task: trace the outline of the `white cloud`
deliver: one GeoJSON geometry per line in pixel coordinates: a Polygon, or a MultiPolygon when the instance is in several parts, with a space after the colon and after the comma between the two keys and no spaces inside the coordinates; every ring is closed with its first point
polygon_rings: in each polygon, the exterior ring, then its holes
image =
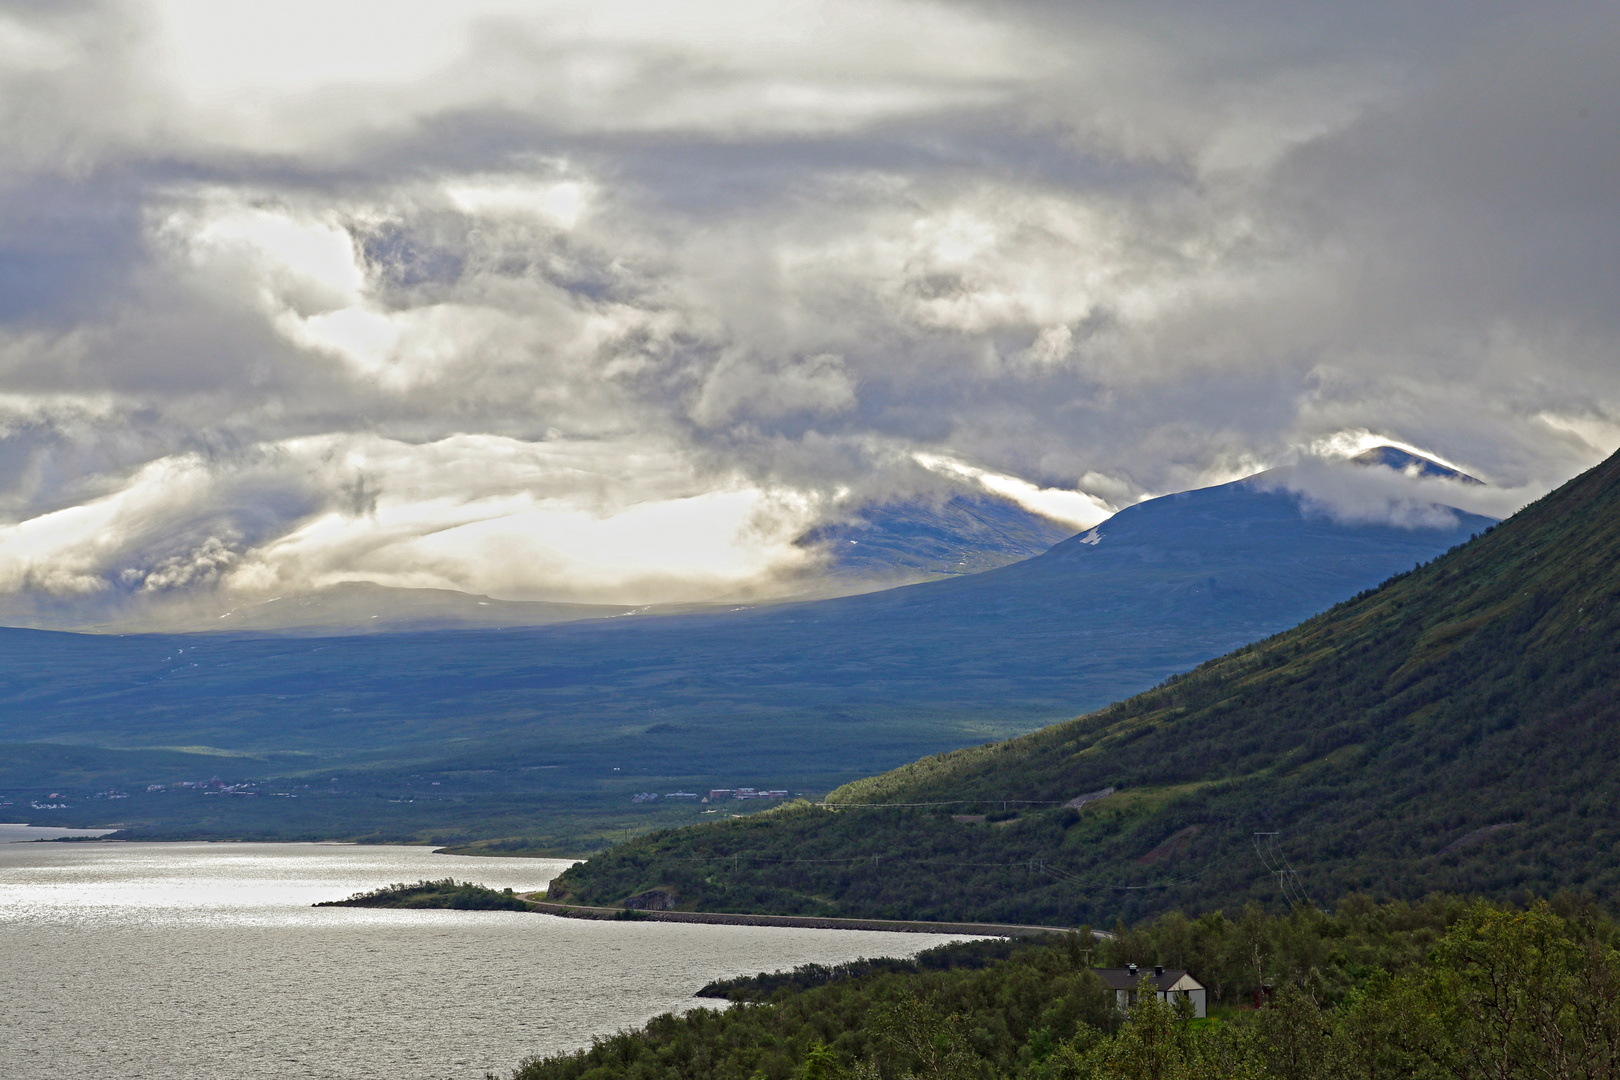
{"type": "Polygon", "coordinates": [[[271,308],[284,306],[302,312],[323,312],[355,303],[365,282],[348,232],[333,222],[303,219],[285,211],[256,206],[209,206],[215,212],[188,227],[175,219],[159,227],[170,234],[184,233],[191,260],[211,275],[238,272],[253,277],[263,298],[271,308]]]}
{"type": "Polygon", "coordinates": [[[697,598],[758,586],[806,568],[808,555],[792,543],[812,519],[808,500],[735,480],[717,486],[656,445],[553,444],[464,435],[420,446],[366,437],[297,439],[258,448],[237,462],[222,463],[189,454],[154,462],[130,476],[119,492],[0,528],[0,589],[82,593],[118,588],[152,591],[207,585],[251,595],[360,579],[407,587],[459,588],[517,598],[652,602],[697,598]]]}
{"type": "Polygon", "coordinates": [[[375,513],[362,518],[328,513],[247,558],[232,585],[264,592],[284,583],[319,586],[359,579],[403,587],[454,588],[512,598],[646,603],[707,598],[756,585],[805,566],[807,556],[791,544],[792,531],[760,527],[776,506],[768,493],[746,488],[632,504],[604,517],[561,500],[538,500],[522,495],[471,502],[384,500],[375,513]]]}
{"type": "MultiPolygon", "coordinates": [[[[1259,482],[1273,489],[1292,491],[1302,496],[1306,508],[1346,524],[1386,524],[1404,528],[1456,527],[1456,509],[1494,518],[1506,518],[1544,492],[1531,488],[1504,488],[1441,477],[1411,476],[1387,467],[1352,464],[1342,458],[1313,456],[1269,472],[1259,482]]],[[[1421,449],[1402,447],[1421,454],[1421,449]]],[[[1378,441],[1367,445],[1387,445],[1378,441]]]]}
{"type": "Polygon", "coordinates": [[[563,229],[573,229],[589,206],[591,195],[589,184],[579,180],[536,183],[532,178],[519,176],[507,178],[474,178],[448,185],[444,192],[460,211],[475,215],[535,217],[563,229]]]}
{"type": "MultiPolygon", "coordinates": [[[[205,466],[195,455],[153,462],[139,470],[121,491],[81,504],[34,517],[0,528],[0,590],[42,589],[52,593],[94,593],[109,588],[112,577],[130,579],[117,564],[121,556],[164,537],[173,524],[209,502],[209,480],[205,466]]],[[[164,566],[168,568],[180,553],[164,553],[164,566]]],[[[144,581],[148,573],[137,569],[133,580],[144,581]]]]}
{"type": "Polygon", "coordinates": [[[821,133],[937,109],[989,103],[1028,78],[1039,49],[1013,26],[944,5],[896,0],[791,0],[662,4],[638,0],[478,0],[454,5],[406,0],[390,4],[291,0],[272,9],[235,0],[158,0],[145,8],[149,53],[176,110],[175,125],[184,138],[251,150],[349,155],[344,143],[376,133],[402,133],[441,114],[496,109],[538,117],[574,130],[699,131],[821,133]]]}
{"type": "Polygon", "coordinates": [[[1119,509],[1084,491],[1038,487],[1018,478],[997,473],[934,454],[916,453],[915,460],[926,468],[943,474],[965,477],[975,482],[985,490],[1012,500],[1027,510],[1070,525],[1079,530],[1089,529],[1104,521],[1119,509]]]}

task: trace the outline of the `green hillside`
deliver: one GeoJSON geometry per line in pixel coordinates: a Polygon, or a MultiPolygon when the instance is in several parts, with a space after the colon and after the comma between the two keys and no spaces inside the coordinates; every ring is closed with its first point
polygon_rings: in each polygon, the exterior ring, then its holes
{"type": "Polygon", "coordinates": [[[800,803],[769,814],[659,833],[622,845],[564,874],[552,896],[606,904],[654,887],[674,892],[682,907],[891,917],[1103,922],[1169,909],[1365,892],[1410,898],[1435,890],[1508,896],[1574,886],[1613,900],[1620,891],[1619,747],[1616,698],[1620,669],[1620,462],[1618,454],[1477,539],[1281,634],[1218,659],[1127,701],[1017,739],[933,757],[836,790],[823,808],[800,803]],[[1076,809],[1061,803],[1108,787],[1116,791],[1076,809]]]}

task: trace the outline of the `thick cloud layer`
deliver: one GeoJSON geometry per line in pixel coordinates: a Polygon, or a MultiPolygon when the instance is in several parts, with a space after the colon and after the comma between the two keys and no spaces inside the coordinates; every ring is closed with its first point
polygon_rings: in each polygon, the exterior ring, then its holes
{"type": "Polygon", "coordinates": [[[812,557],[792,539],[864,502],[964,486],[995,490],[1082,527],[1137,499],[1281,465],[1335,512],[1421,523],[1416,494],[1351,490],[1317,463],[1387,439],[1439,456],[1496,485],[1496,513],[1536,496],[1619,444],[1620,77],[1611,55],[1620,20],[1612,4],[1407,6],[843,2],[656,4],[637,2],[289,2],[0,3],[0,588],[73,596],[209,588],[264,592],[356,579],[546,599],[645,601],[703,598],[801,580],[812,557]]]}

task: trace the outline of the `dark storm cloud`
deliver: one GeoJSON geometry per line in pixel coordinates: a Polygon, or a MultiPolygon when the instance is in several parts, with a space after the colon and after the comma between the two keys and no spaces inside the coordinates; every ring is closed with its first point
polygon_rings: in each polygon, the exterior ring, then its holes
{"type": "Polygon", "coordinates": [[[0,6],[0,509],[0,579],[53,589],[265,588],[357,577],[530,596],[675,599],[804,571],[798,532],[863,500],[986,482],[1069,490],[1077,524],[1106,506],[1282,464],[1348,513],[1408,513],[1395,493],[1345,491],[1318,463],[1382,437],[1443,456],[1499,485],[1496,513],[1547,488],[1620,442],[1617,131],[1616,13],[1606,6],[791,3],[760,5],[403,5],[378,24],[363,4],[262,8],[155,2],[0,6]]]}
{"type": "Polygon", "coordinates": [[[143,258],[144,242],[141,226],[142,191],[135,181],[94,178],[86,182],[30,176],[7,188],[0,204],[0,322],[54,324],[90,317],[124,283],[133,266],[143,258]]]}

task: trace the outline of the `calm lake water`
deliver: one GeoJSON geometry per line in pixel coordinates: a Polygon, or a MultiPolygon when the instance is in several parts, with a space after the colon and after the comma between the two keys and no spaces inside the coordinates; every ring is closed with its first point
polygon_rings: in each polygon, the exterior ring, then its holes
{"type": "Polygon", "coordinates": [[[521,890],[542,888],[568,861],[435,856],[427,848],[293,844],[0,843],[0,1078],[119,1077],[128,1080],[315,1078],[425,1080],[505,1075],[525,1057],[586,1047],[593,1036],[640,1024],[659,1013],[701,1006],[691,994],[712,978],[867,956],[904,956],[950,939],[935,935],[572,920],[527,913],[311,908],[310,904],[393,882],[448,877],[521,890]]]}

